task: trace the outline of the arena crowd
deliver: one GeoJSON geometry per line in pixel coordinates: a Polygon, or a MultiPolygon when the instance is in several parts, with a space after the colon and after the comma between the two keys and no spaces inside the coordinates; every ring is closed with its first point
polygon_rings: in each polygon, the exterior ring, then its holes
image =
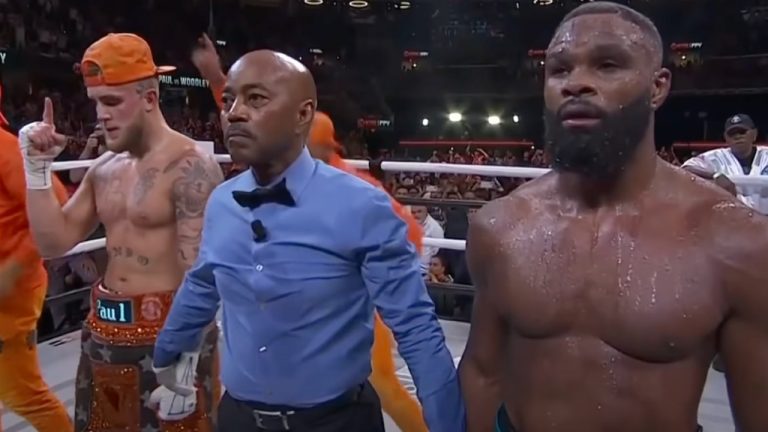
{"type": "MultiPolygon", "coordinates": [[[[300,58],[305,41],[299,35],[277,29],[286,26],[310,25],[302,19],[288,21],[254,8],[245,13],[236,2],[223,1],[216,4],[215,19],[208,15],[209,3],[199,0],[170,5],[152,0],[118,3],[107,9],[83,0],[2,0],[0,6],[0,48],[9,56],[33,52],[77,70],[76,59],[89,44],[99,36],[112,31],[134,31],[148,37],[160,62],[178,65],[183,71],[195,71],[189,55],[195,36],[193,28],[168,34],[162,26],[170,18],[192,22],[201,29],[217,28],[217,47],[225,67],[241,53],[255,46],[274,47],[300,58]],[[261,24],[258,31],[253,31],[253,19],[261,24]]],[[[9,73],[11,85],[4,87],[2,102],[4,113],[13,128],[40,117],[44,97],[51,97],[56,108],[58,130],[70,137],[67,148],[59,157],[60,161],[94,159],[103,152],[92,108],[78,75],[70,70],[66,73],[56,72],[58,79],[52,80],[48,75],[33,73],[21,81],[9,73]]],[[[477,209],[451,205],[452,200],[486,202],[508,194],[527,180],[519,178],[486,178],[463,175],[437,175],[426,173],[385,173],[384,184],[395,197],[432,199],[444,202],[431,206],[412,206],[412,210],[422,224],[428,237],[465,239],[469,219],[477,209]]],[[[414,152],[406,148],[374,149],[379,159],[441,163],[532,167],[549,167],[540,141],[529,147],[447,146],[437,145],[414,152]]],[[[214,142],[215,153],[225,153],[217,111],[206,88],[196,93],[168,93],[163,102],[164,114],[173,128],[197,140],[214,142]]],[[[765,66],[761,61],[751,68],[749,58],[704,68],[697,53],[675,58],[676,78],[681,88],[705,87],[710,83],[741,85],[733,80],[751,77],[744,70],[755,71],[765,66]]],[[[101,251],[49,261],[52,295],[57,295],[86,286],[98,278],[106,259],[101,251]]],[[[462,252],[426,248],[422,258],[425,276],[431,282],[471,284],[462,252]]],[[[41,324],[43,334],[77,325],[86,312],[87,303],[82,297],[52,308],[41,324]]],[[[341,121],[339,140],[345,144],[347,158],[367,158],[371,152],[366,139],[370,135],[355,124],[341,121]]],[[[338,56],[331,60],[315,56],[311,65],[322,88],[337,90],[335,81],[326,77],[333,62],[359,67],[361,62],[340,49],[332,52],[338,56]]],[[[718,49],[729,50],[759,45],[762,36],[751,28],[742,29],[747,35],[718,40],[718,49]]],[[[659,148],[659,157],[677,166],[698,152],[671,146],[659,148]]],[[[539,84],[538,62],[525,60],[518,65],[520,79],[539,84]]],[[[75,191],[85,171],[76,169],[57,173],[71,194],[75,191]]],[[[454,308],[452,299],[440,309],[444,315],[468,314],[466,301],[458,301],[454,308]]],[[[227,177],[238,174],[239,167],[224,163],[223,168],[227,177]]],[[[404,62],[401,71],[413,75],[412,63],[404,62]]],[[[446,31],[444,40],[451,40],[454,32],[446,31]]],[[[92,238],[102,237],[98,230],[92,238]]]]}

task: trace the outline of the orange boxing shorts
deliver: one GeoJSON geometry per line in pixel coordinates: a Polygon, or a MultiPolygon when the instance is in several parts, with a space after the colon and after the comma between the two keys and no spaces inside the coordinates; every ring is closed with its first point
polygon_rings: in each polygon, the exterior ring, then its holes
{"type": "Polygon", "coordinates": [[[181,431],[214,432],[215,411],[220,395],[217,343],[218,339],[218,329],[214,324],[205,333],[197,370],[197,412],[180,421],[164,421],[159,419],[149,403],[150,395],[158,386],[152,367],[155,340],[170,310],[174,293],[167,292],[130,296],[110,292],[100,283],[92,289],[90,314],[83,326],[81,356],[76,379],[75,431],[80,432],[103,432],[107,431],[140,432],[150,430],[168,432],[181,431]]]}

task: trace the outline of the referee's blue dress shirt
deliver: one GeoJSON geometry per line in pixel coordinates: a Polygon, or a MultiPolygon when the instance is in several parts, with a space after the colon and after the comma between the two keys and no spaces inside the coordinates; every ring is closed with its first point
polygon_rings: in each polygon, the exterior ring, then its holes
{"type": "Polygon", "coordinates": [[[243,208],[232,198],[232,191],[250,191],[258,187],[250,170],[220,185],[212,194],[206,208],[200,253],[181,286],[155,348],[155,367],[171,365],[180,352],[197,351],[204,327],[213,321],[221,300],[225,345],[221,351],[222,383],[235,399],[305,408],[333,399],[370,376],[374,305],[394,333],[400,353],[412,373],[429,428],[434,432],[465,431],[465,412],[454,364],[420,272],[418,255],[407,237],[407,226],[393,210],[386,193],[360,179],[313,160],[306,149],[275,183],[284,179],[296,203],[295,208],[269,202],[254,209],[243,208]],[[268,236],[265,242],[255,242],[250,223],[261,219],[268,236]]]}

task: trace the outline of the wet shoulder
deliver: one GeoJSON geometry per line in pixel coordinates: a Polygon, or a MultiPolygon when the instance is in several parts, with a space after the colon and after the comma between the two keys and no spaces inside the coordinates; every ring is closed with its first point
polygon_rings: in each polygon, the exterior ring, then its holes
{"type": "Polygon", "coordinates": [[[724,217],[728,219],[753,212],[737,198],[712,182],[696,176],[681,168],[665,164],[660,186],[663,198],[659,204],[667,206],[680,208],[684,213],[682,217],[690,222],[699,221],[703,224],[710,226],[709,222],[724,217]]]}
{"type": "Polygon", "coordinates": [[[669,185],[674,185],[676,189],[685,194],[693,194],[692,197],[697,197],[704,201],[709,200],[714,200],[731,199],[738,202],[737,199],[711,181],[699,177],[682,168],[664,162],[664,163],[658,167],[662,170],[661,181],[669,185]]]}
{"type": "Polygon", "coordinates": [[[548,211],[545,207],[550,205],[554,191],[554,174],[546,174],[519,187],[506,196],[492,201],[479,210],[471,220],[467,238],[467,250],[472,259],[477,262],[494,260],[498,257],[497,250],[511,239],[521,237],[515,233],[529,232],[532,224],[537,224],[542,211],[548,211]]]}
{"type": "Polygon", "coordinates": [[[525,183],[504,197],[492,201],[479,210],[473,220],[482,225],[486,224],[502,222],[510,226],[534,213],[536,209],[548,205],[554,201],[556,186],[556,173],[547,173],[545,175],[525,183]]]}
{"type": "Polygon", "coordinates": [[[710,181],[699,178],[676,167],[671,167],[672,180],[667,182],[673,191],[669,196],[670,203],[683,203],[682,209],[683,213],[679,219],[688,223],[688,228],[702,233],[712,255],[728,262],[739,256],[750,255],[764,249],[768,251],[768,217],[752,209],[735,197],[710,181]]]}

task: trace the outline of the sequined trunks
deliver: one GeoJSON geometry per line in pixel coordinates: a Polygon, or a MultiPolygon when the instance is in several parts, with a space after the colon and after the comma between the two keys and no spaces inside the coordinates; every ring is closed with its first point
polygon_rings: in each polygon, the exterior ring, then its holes
{"type": "Polygon", "coordinates": [[[173,299],[173,293],[165,292],[135,296],[128,296],[110,293],[99,285],[92,289],[91,312],[83,327],[82,334],[82,350],[77,376],[75,423],[75,432],[168,432],[183,431],[214,432],[215,411],[220,397],[217,344],[218,332],[214,325],[206,331],[197,370],[198,408],[196,413],[180,421],[168,422],[159,419],[148,403],[150,395],[158,386],[152,368],[154,342],[168,313],[173,299]]]}

